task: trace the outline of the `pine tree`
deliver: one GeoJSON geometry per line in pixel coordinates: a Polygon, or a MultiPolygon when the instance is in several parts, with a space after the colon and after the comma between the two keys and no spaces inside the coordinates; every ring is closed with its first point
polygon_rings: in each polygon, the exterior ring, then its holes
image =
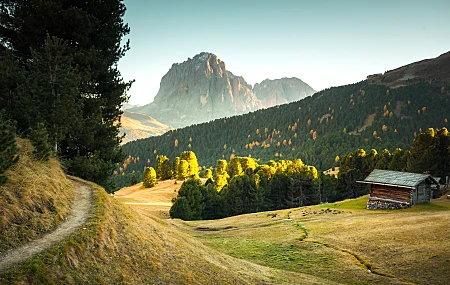
{"type": "Polygon", "coordinates": [[[132,174],[131,172],[130,179],[130,186],[132,186],[136,184],[137,184],[137,179],[136,174],[134,171],[132,174]]]}
{"type": "Polygon", "coordinates": [[[69,52],[67,42],[57,38],[48,36],[42,48],[31,51],[31,59],[27,65],[28,74],[26,82],[18,89],[19,97],[23,106],[27,106],[27,112],[22,112],[22,117],[16,118],[17,121],[26,121],[32,123],[36,120],[43,123],[54,152],[60,151],[60,143],[66,137],[70,130],[82,120],[81,106],[82,102],[79,90],[81,82],[81,77],[76,68],[72,67],[73,61],[72,56],[69,52]]]}
{"type": "Polygon", "coordinates": [[[192,178],[190,178],[183,183],[178,193],[178,197],[185,197],[188,202],[190,210],[190,220],[197,220],[201,219],[204,206],[204,200],[201,189],[202,186],[199,181],[192,178]]]}
{"type": "Polygon", "coordinates": [[[147,167],[144,172],[143,179],[143,187],[146,188],[150,188],[155,186],[156,184],[156,173],[153,167],[147,167]]]}
{"type": "Polygon", "coordinates": [[[177,198],[176,199],[169,212],[171,218],[178,218],[184,220],[191,220],[191,211],[188,200],[183,196],[177,198]]]}
{"type": "Polygon", "coordinates": [[[37,128],[31,132],[30,139],[31,142],[34,147],[33,153],[35,157],[37,160],[48,161],[51,155],[52,155],[52,151],[50,146],[48,143],[48,134],[46,129],[45,128],[43,123],[38,123],[37,128]]]}
{"type": "Polygon", "coordinates": [[[10,124],[4,121],[2,113],[0,113],[0,185],[6,184],[8,177],[4,174],[9,168],[18,162],[19,158],[17,154],[18,150],[15,137],[14,131],[10,124]]]}
{"type": "Polygon", "coordinates": [[[129,26],[122,21],[126,10],[125,5],[122,0],[98,1],[64,1],[52,0],[30,1],[9,0],[1,4],[0,17],[2,23],[0,31],[1,48],[13,51],[20,64],[29,63],[31,76],[36,82],[25,79],[16,83],[20,86],[30,84],[37,87],[35,91],[22,88],[18,92],[27,96],[10,96],[10,94],[0,94],[2,103],[5,97],[8,102],[7,107],[12,106],[9,117],[17,120],[19,131],[26,132],[36,119],[45,123],[52,144],[60,151],[59,155],[65,159],[68,172],[107,187],[111,185],[109,179],[113,173],[116,164],[124,159],[120,147],[121,139],[119,135],[121,106],[129,97],[125,94],[133,82],[124,82],[117,67],[117,63],[129,48],[129,41],[121,46],[122,38],[129,33],[129,26]],[[61,96],[67,94],[78,94],[79,103],[72,106],[80,109],[79,113],[66,112],[70,115],[78,114],[77,120],[73,121],[66,117],[61,121],[61,111],[72,96],[61,96]],[[42,104],[54,109],[48,114],[36,111],[41,109],[41,104],[33,105],[37,96],[43,96],[42,104]],[[20,114],[25,108],[38,116],[22,118],[20,114]],[[68,57],[59,58],[51,47],[68,47],[58,50],[68,57]],[[34,64],[34,59],[40,56],[44,58],[34,64]],[[49,45],[48,37],[55,44],[49,45]],[[41,79],[38,74],[49,76],[41,79]],[[45,62],[50,64],[45,70],[45,62]],[[55,57],[46,57],[49,53],[55,57]],[[63,75],[66,70],[68,77],[63,75]]]}

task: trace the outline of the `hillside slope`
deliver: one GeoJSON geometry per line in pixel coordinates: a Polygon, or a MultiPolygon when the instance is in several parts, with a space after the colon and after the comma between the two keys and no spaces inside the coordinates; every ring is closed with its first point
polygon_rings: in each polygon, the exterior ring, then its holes
{"type": "Polygon", "coordinates": [[[381,84],[385,84],[390,87],[393,88],[414,84],[422,81],[426,81],[439,87],[450,85],[450,51],[435,58],[427,59],[413,63],[388,71],[383,74],[377,74],[368,76],[367,79],[372,83],[381,84]]]}
{"type": "Polygon", "coordinates": [[[161,219],[154,215],[138,212],[112,198],[101,188],[92,183],[93,193],[93,211],[85,225],[67,239],[20,265],[0,274],[0,284],[68,284],[275,284],[277,280],[283,283],[292,283],[301,278],[307,284],[323,283],[322,278],[300,274],[285,275],[284,271],[263,266],[228,256],[210,248],[180,231],[168,220],[161,219]]]}
{"type": "Polygon", "coordinates": [[[17,138],[18,147],[20,148],[19,155],[20,157],[19,162],[7,171],[8,182],[0,187],[0,253],[4,252],[8,249],[15,248],[52,230],[58,225],[62,223],[68,215],[73,197],[73,186],[71,181],[67,179],[61,168],[59,162],[53,158],[48,162],[43,162],[37,161],[32,158],[33,147],[28,140],[17,138]]]}
{"type": "Polygon", "coordinates": [[[212,122],[170,131],[160,136],[131,142],[122,147],[126,154],[131,157],[125,165],[121,165],[125,175],[116,176],[119,186],[129,182],[128,174],[134,172],[141,173],[145,166],[154,166],[156,155],[167,155],[171,161],[183,151],[195,151],[200,166],[215,166],[217,159],[228,159],[232,156],[250,156],[263,162],[281,159],[301,159],[306,164],[315,166],[322,171],[338,164],[336,156],[340,157],[361,147],[369,151],[374,148],[380,151],[385,148],[392,152],[398,147],[408,149],[415,135],[430,128],[450,127],[450,116],[447,107],[450,103],[450,94],[441,91],[441,87],[423,83],[392,89],[382,85],[374,85],[364,81],[358,83],[324,90],[300,101],[270,108],[239,116],[214,120],[212,122]]]}
{"type": "Polygon", "coordinates": [[[121,134],[125,134],[125,138],[123,139],[122,144],[138,139],[142,138],[146,138],[152,136],[160,135],[171,129],[170,127],[162,123],[147,115],[143,114],[136,113],[125,111],[124,112],[121,118],[121,129],[120,127],[121,134]]]}
{"type": "MultiPolygon", "coordinates": [[[[446,269],[450,260],[450,254],[445,250],[450,232],[446,222],[450,217],[450,200],[443,197],[426,204],[421,204],[409,209],[397,210],[365,210],[368,196],[336,203],[274,211],[249,214],[211,221],[197,221],[185,222],[178,220],[160,220],[166,222],[187,239],[193,238],[198,246],[209,246],[209,252],[219,252],[235,258],[277,270],[282,270],[282,275],[274,275],[273,281],[277,283],[304,284],[315,282],[322,284],[340,283],[345,284],[447,284],[450,274],[446,269]]],[[[167,216],[168,205],[182,183],[174,184],[172,180],[158,183],[157,188],[144,189],[139,185],[119,190],[116,194],[117,199],[132,206],[143,217],[167,216]]]]}

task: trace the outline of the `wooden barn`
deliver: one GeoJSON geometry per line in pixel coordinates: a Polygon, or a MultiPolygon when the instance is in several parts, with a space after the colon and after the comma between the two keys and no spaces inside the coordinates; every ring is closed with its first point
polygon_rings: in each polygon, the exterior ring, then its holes
{"type": "Polygon", "coordinates": [[[361,183],[369,184],[371,188],[370,191],[370,197],[367,203],[367,209],[393,209],[411,207],[419,203],[429,202],[433,195],[433,188],[435,188],[438,183],[430,174],[419,174],[415,173],[381,170],[376,169],[363,181],[357,181],[361,183]]]}

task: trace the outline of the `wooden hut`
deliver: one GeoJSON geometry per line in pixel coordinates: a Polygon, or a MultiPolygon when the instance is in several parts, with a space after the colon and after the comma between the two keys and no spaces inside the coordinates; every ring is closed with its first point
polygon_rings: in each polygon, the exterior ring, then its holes
{"type": "Polygon", "coordinates": [[[433,193],[432,187],[439,184],[430,174],[419,174],[415,173],[381,170],[376,169],[363,181],[357,181],[361,183],[369,184],[371,188],[370,191],[370,197],[367,203],[367,209],[391,209],[411,207],[419,203],[429,202],[432,197],[433,193]]]}

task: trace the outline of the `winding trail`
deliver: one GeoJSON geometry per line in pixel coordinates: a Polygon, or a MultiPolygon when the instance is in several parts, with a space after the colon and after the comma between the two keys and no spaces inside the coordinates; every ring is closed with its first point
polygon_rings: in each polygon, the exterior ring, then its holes
{"type": "Polygon", "coordinates": [[[20,247],[6,251],[4,254],[0,255],[0,273],[22,262],[52,246],[66,238],[87,221],[92,208],[91,200],[92,198],[92,192],[89,185],[73,180],[74,188],[74,198],[71,210],[65,222],[60,225],[53,231],[20,247]]]}

